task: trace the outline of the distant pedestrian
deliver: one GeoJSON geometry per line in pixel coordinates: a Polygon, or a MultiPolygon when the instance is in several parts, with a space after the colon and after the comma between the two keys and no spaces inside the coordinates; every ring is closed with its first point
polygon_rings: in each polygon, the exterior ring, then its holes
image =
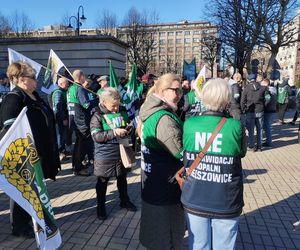
{"type": "Polygon", "coordinates": [[[246,125],[248,132],[248,143],[250,151],[262,151],[262,136],[263,122],[264,106],[268,104],[270,100],[270,96],[268,91],[266,87],[255,81],[256,77],[255,74],[249,74],[248,79],[249,83],[245,87],[242,93],[241,102],[241,106],[242,112],[246,114],[246,125]],[[254,130],[256,128],[256,144],[255,146],[254,134],[254,130]]]}
{"type": "Polygon", "coordinates": [[[58,148],[60,155],[60,159],[61,161],[65,159],[66,155],[66,145],[68,126],[68,117],[67,98],[66,96],[68,87],[69,85],[68,80],[64,77],[62,77],[58,79],[58,88],[54,90],[51,94],[51,97],[52,107],[55,117],[56,124],[58,129],[57,128],[58,142],[58,148]]]}
{"type": "Polygon", "coordinates": [[[261,85],[267,87],[270,95],[270,101],[264,108],[263,122],[263,126],[265,133],[266,140],[262,145],[262,146],[267,147],[271,147],[273,146],[272,139],[272,125],[276,111],[277,96],[277,92],[275,87],[270,85],[270,83],[269,79],[264,79],[261,83],[261,85]]]}
{"type": "Polygon", "coordinates": [[[241,120],[241,108],[240,104],[241,94],[241,90],[240,83],[242,80],[241,74],[237,73],[235,73],[232,80],[229,80],[229,84],[231,89],[231,99],[229,107],[229,112],[232,117],[238,120],[241,120]]]}
{"type": "Polygon", "coordinates": [[[289,75],[287,74],[286,74],[283,76],[282,83],[278,84],[277,87],[277,94],[278,112],[278,116],[280,124],[286,124],[284,120],[284,116],[287,109],[289,100],[289,96],[291,95],[291,89],[288,83],[289,79],[289,75]]]}

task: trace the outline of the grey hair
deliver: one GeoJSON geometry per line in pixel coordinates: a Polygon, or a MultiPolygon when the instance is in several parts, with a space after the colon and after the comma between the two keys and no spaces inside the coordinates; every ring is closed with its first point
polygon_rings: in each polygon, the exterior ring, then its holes
{"type": "Polygon", "coordinates": [[[105,102],[116,101],[114,100],[119,101],[120,101],[121,98],[119,92],[116,88],[108,87],[103,90],[103,92],[99,95],[100,101],[100,103],[103,104],[105,102]]]}
{"type": "Polygon", "coordinates": [[[219,78],[214,78],[216,79],[210,79],[204,86],[202,92],[202,96],[204,105],[207,110],[216,111],[221,111],[225,110],[231,99],[231,92],[227,82],[223,79],[219,78]]]}

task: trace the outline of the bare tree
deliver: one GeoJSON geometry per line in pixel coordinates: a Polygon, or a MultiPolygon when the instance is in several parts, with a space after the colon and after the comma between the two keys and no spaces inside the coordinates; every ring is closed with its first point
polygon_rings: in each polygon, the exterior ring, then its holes
{"type": "MultiPolygon", "coordinates": [[[[73,19],[70,19],[70,16],[68,12],[65,12],[62,17],[60,23],[59,22],[60,30],[61,34],[65,36],[70,36],[74,34],[74,32],[70,27],[69,29],[69,24],[73,25],[69,22],[73,19]]],[[[75,26],[76,26],[76,24],[72,24],[75,26]]]]}
{"type": "Polygon", "coordinates": [[[220,28],[219,36],[224,50],[224,56],[226,60],[237,68],[242,75],[244,65],[250,66],[251,55],[255,46],[263,46],[267,48],[271,51],[271,56],[268,64],[267,71],[273,67],[276,56],[280,46],[286,46],[297,39],[297,34],[298,30],[292,25],[293,21],[293,13],[297,6],[297,0],[211,0],[210,3],[209,13],[220,28]]]}
{"type": "Polygon", "coordinates": [[[156,11],[149,12],[145,9],[141,14],[137,9],[133,7],[127,12],[123,22],[124,27],[122,27],[126,36],[127,34],[127,42],[129,45],[128,55],[128,59],[130,63],[135,63],[138,68],[138,75],[146,74],[150,67],[152,61],[154,57],[154,51],[156,44],[154,37],[155,30],[153,29],[149,30],[147,26],[150,24],[155,24],[158,20],[158,15],[156,11]]]}
{"type": "Polygon", "coordinates": [[[34,27],[34,25],[28,15],[23,12],[19,12],[18,10],[15,10],[11,16],[11,23],[12,31],[16,33],[14,34],[18,37],[26,37],[31,36],[31,33],[29,32],[33,31],[34,27]]]}
{"type": "Polygon", "coordinates": [[[96,27],[99,32],[99,33],[103,34],[110,35],[112,34],[112,30],[117,27],[117,18],[115,13],[113,13],[106,9],[105,9],[100,13],[98,13],[98,15],[96,23],[96,27]]]}
{"type": "Polygon", "coordinates": [[[5,37],[6,37],[8,32],[12,30],[9,20],[9,19],[0,12],[0,38],[5,37]]]}
{"type": "Polygon", "coordinates": [[[299,27],[294,26],[294,18],[295,10],[299,5],[296,0],[265,0],[264,6],[266,15],[263,21],[263,36],[261,37],[261,41],[262,45],[267,47],[270,51],[271,55],[267,65],[266,72],[270,73],[273,69],[276,57],[278,53],[280,47],[289,45],[293,43],[299,39],[299,27]]]}
{"type": "Polygon", "coordinates": [[[254,47],[257,43],[259,35],[260,34],[262,25],[261,16],[262,15],[260,5],[262,0],[211,0],[209,10],[214,22],[219,26],[219,38],[222,44],[225,60],[234,66],[242,75],[245,64],[250,61],[251,54],[254,47]]]}
{"type": "Polygon", "coordinates": [[[216,62],[217,57],[219,52],[219,43],[218,39],[214,36],[209,36],[202,38],[201,42],[202,48],[202,52],[201,50],[203,60],[207,63],[211,71],[211,76],[213,79],[213,69],[216,62]]]}

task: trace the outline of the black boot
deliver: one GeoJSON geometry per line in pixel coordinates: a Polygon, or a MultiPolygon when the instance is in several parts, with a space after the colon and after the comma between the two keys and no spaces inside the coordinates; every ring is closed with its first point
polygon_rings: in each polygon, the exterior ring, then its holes
{"type": "Polygon", "coordinates": [[[133,212],[137,211],[137,209],[135,205],[129,200],[125,201],[121,201],[120,203],[120,206],[121,208],[125,208],[129,211],[133,211],[133,212]]]}
{"type": "Polygon", "coordinates": [[[105,220],[107,217],[105,205],[106,197],[107,185],[109,178],[99,177],[98,177],[96,186],[97,202],[97,216],[99,220],[105,220]]]}
{"type": "Polygon", "coordinates": [[[97,205],[97,216],[99,220],[105,220],[107,217],[106,211],[105,204],[99,204],[101,205],[97,205]]]}

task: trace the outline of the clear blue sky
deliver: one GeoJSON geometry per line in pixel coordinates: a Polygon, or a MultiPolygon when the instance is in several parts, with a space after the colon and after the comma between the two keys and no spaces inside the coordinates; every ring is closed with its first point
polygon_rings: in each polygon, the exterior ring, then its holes
{"type": "Polygon", "coordinates": [[[209,0],[7,0],[2,3],[1,13],[7,16],[11,15],[15,10],[22,11],[28,15],[38,29],[46,25],[61,23],[63,16],[77,15],[78,6],[83,5],[85,16],[89,19],[83,24],[82,28],[91,28],[95,27],[97,15],[99,13],[104,9],[108,9],[117,15],[119,22],[122,22],[128,9],[134,6],[140,11],[145,9],[150,10],[156,10],[159,14],[160,22],[177,22],[182,20],[195,21],[200,21],[205,20],[202,15],[205,5],[209,0]]]}

